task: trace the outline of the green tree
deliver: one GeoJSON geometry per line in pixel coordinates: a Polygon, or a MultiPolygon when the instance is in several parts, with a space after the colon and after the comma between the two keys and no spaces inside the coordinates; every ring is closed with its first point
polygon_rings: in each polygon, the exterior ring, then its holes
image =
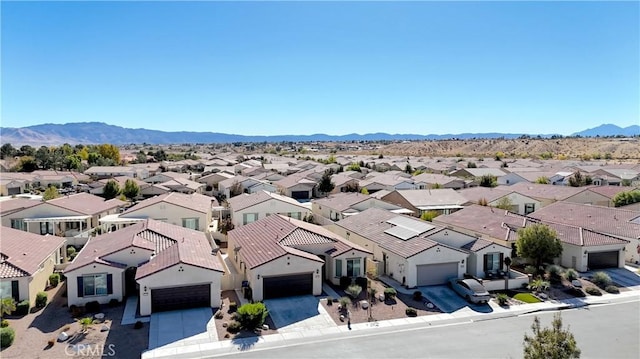
{"type": "Polygon", "coordinates": [[[484,187],[496,187],[497,185],[497,177],[493,175],[488,174],[480,177],[479,186],[484,187]]]}
{"type": "Polygon", "coordinates": [[[98,146],[98,152],[103,158],[112,160],[115,164],[121,163],[120,162],[120,155],[119,150],[115,145],[109,144],[102,144],[98,146]]]}
{"type": "Polygon", "coordinates": [[[518,238],[516,242],[516,250],[518,256],[531,259],[535,264],[537,269],[541,267],[544,262],[550,262],[555,258],[561,255],[563,248],[555,230],[544,224],[533,224],[533,225],[523,228],[518,231],[518,238]]]}
{"type": "Polygon", "coordinates": [[[1,159],[10,158],[16,155],[17,151],[16,150],[10,143],[5,143],[7,144],[3,144],[0,148],[0,157],[1,159]]]}
{"type": "Polygon", "coordinates": [[[635,203],[640,202],[640,189],[635,189],[630,191],[620,192],[614,196],[613,201],[614,206],[617,207],[623,206],[635,203]]]}
{"type": "Polygon", "coordinates": [[[361,195],[362,194],[368,195],[369,193],[366,187],[363,187],[360,191],[361,195]]]}
{"type": "Polygon", "coordinates": [[[563,330],[561,315],[556,313],[552,322],[552,328],[541,328],[539,317],[534,317],[534,322],[531,327],[533,332],[532,336],[525,334],[524,339],[524,346],[523,359],[573,359],[580,358],[581,352],[572,333],[567,329],[563,330]]]}
{"type": "Polygon", "coordinates": [[[121,190],[118,183],[114,180],[109,180],[105,185],[103,189],[103,197],[108,200],[111,199],[115,198],[120,194],[121,190]]]}
{"type": "Polygon", "coordinates": [[[24,172],[32,172],[38,169],[38,166],[36,161],[33,157],[29,156],[24,156],[22,157],[21,157],[17,166],[17,171],[24,172]]]}
{"type": "Polygon", "coordinates": [[[136,158],[136,162],[139,163],[146,163],[147,161],[147,156],[141,149],[141,151],[137,153],[136,158]]]}
{"type": "Polygon", "coordinates": [[[249,303],[241,305],[237,310],[236,315],[236,320],[240,323],[242,328],[249,330],[252,330],[256,328],[261,327],[268,314],[268,310],[264,304],[265,303],[258,302],[254,303],[249,303]]]}
{"type": "Polygon", "coordinates": [[[513,203],[509,197],[505,196],[504,196],[497,202],[496,207],[497,208],[509,211],[511,211],[513,206],[513,203]]]}
{"type": "Polygon", "coordinates": [[[21,156],[34,156],[36,151],[32,146],[28,145],[24,145],[20,147],[19,154],[21,156]]]}
{"type": "Polygon", "coordinates": [[[430,185],[430,189],[442,189],[443,187],[444,186],[439,183],[435,183],[430,185]]]}
{"type": "Polygon", "coordinates": [[[550,183],[550,179],[548,177],[542,176],[536,179],[535,183],[540,184],[548,184],[550,183]]]}
{"type": "Polygon", "coordinates": [[[80,169],[82,165],[82,161],[79,155],[75,154],[71,154],[73,155],[68,155],[65,157],[64,164],[64,168],[70,170],[78,170],[80,169]]]}
{"type": "Polygon", "coordinates": [[[129,199],[133,199],[137,197],[138,196],[140,192],[140,188],[139,187],[135,181],[131,179],[127,179],[125,182],[124,188],[122,191],[122,193],[125,197],[129,199]]]}
{"type": "Polygon", "coordinates": [[[353,163],[347,167],[347,171],[354,171],[361,172],[361,166],[359,164],[353,163]]]}
{"type": "Polygon", "coordinates": [[[330,170],[326,170],[323,175],[319,182],[318,190],[323,193],[330,193],[335,187],[334,183],[332,182],[331,177],[332,172],[330,170]]]}
{"type": "Polygon", "coordinates": [[[467,168],[477,168],[477,166],[475,162],[469,161],[467,164],[467,168]]]}
{"type": "Polygon", "coordinates": [[[4,317],[5,315],[9,315],[16,310],[16,303],[14,299],[10,297],[6,297],[8,298],[2,298],[1,302],[0,303],[0,317],[4,317]]]}
{"type": "Polygon", "coordinates": [[[44,169],[46,170],[51,169],[52,164],[50,152],[49,148],[45,146],[42,146],[36,150],[35,157],[37,163],[39,168],[44,169]]]}
{"type": "Polygon", "coordinates": [[[434,221],[432,220],[440,214],[438,212],[434,210],[429,210],[431,211],[426,211],[422,213],[420,218],[425,221],[430,221],[428,222],[434,221]]]}
{"type": "Polygon", "coordinates": [[[579,170],[573,173],[573,174],[569,179],[569,185],[573,187],[577,187],[584,186],[586,183],[586,179],[579,170]]]}
{"type": "Polygon", "coordinates": [[[59,193],[57,188],[53,186],[49,186],[45,191],[43,195],[43,200],[45,201],[54,199],[59,197],[59,193]]]}

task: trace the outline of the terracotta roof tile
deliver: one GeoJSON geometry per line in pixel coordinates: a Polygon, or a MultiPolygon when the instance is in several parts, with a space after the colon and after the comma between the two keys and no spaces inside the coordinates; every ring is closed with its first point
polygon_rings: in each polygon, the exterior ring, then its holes
{"type": "Polygon", "coordinates": [[[48,235],[44,236],[7,227],[1,227],[0,232],[2,240],[2,244],[0,250],[3,265],[8,263],[14,269],[4,266],[2,267],[3,275],[9,275],[21,273],[27,275],[33,275],[39,268],[40,264],[48,258],[65,243],[65,238],[48,235]]]}

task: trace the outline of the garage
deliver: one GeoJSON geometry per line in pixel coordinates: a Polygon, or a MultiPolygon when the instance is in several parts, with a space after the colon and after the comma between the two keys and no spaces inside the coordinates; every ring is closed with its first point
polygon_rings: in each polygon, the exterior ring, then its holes
{"type": "Polygon", "coordinates": [[[294,199],[298,200],[299,199],[308,199],[310,198],[309,193],[309,191],[292,191],[291,193],[291,197],[294,199]]]}
{"type": "Polygon", "coordinates": [[[306,274],[301,274],[281,276],[265,277],[263,279],[263,283],[264,299],[302,295],[313,294],[313,277],[312,273],[304,273],[306,274]]]}
{"type": "Polygon", "coordinates": [[[605,252],[588,252],[588,269],[613,268],[618,268],[619,252],[617,251],[609,251],[605,252]]]}
{"type": "Polygon", "coordinates": [[[417,266],[417,285],[420,286],[437,285],[444,284],[451,278],[458,277],[458,262],[451,262],[447,263],[431,264],[417,266]]]}
{"type": "Polygon", "coordinates": [[[200,285],[186,286],[167,288],[152,289],[151,292],[152,312],[174,310],[201,307],[210,307],[211,303],[211,297],[210,284],[204,284],[200,285]]]}

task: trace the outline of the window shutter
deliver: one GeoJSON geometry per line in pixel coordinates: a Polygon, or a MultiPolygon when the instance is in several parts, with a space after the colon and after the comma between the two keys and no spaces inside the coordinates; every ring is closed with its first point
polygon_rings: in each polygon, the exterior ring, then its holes
{"type": "Polygon", "coordinates": [[[15,301],[18,302],[20,301],[19,285],[19,281],[17,280],[13,280],[11,283],[12,296],[15,301]]]}
{"type": "Polygon", "coordinates": [[[490,255],[486,254],[484,256],[484,271],[487,271],[489,267],[489,256],[490,255]]]}
{"type": "Polygon", "coordinates": [[[112,274],[107,274],[107,294],[113,294],[113,291],[112,274]]]}
{"type": "Polygon", "coordinates": [[[504,253],[501,252],[499,255],[500,270],[502,270],[504,266],[504,253]]]}
{"type": "Polygon", "coordinates": [[[84,296],[83,287],[83,278],[82,276],[78,276],[77,279],[77,295],[78,297],[82,297],[84,296]]]}

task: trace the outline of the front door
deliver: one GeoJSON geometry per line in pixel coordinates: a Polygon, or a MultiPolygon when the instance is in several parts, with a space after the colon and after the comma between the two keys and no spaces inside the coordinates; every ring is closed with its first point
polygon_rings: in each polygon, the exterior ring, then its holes
{"type": "Polygon", "coordinates": [[[135,279],[137,268],[135,267],[130,267],[125,270],[125,296],[133,296],[138,295],[138,286],[135,279]]]}

